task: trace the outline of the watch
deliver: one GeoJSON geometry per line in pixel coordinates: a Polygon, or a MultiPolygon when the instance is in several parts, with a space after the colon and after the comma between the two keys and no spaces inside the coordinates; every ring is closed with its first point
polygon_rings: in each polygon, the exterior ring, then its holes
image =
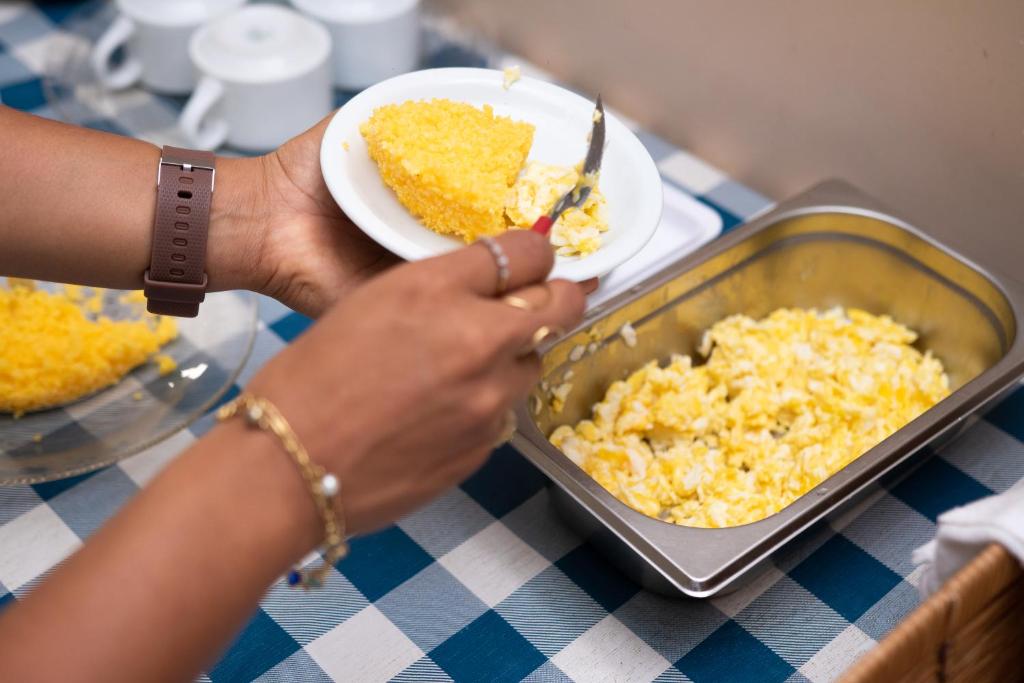
{"type": "Polygon", "coordinates": [[[212,196],[215,183],[215,155],[210,152],[163,146],[157,176],[157,196],[150,265],[144,274],[144,293],[147,299],[147,310],[152,313],[192,318],[198,314],[199,304],[204,300],[208,282],[206,271],[206,252],[212,196]]]}

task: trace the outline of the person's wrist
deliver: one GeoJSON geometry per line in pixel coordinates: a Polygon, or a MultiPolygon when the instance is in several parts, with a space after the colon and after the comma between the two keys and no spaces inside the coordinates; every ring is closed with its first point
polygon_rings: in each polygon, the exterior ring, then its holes
{"type": "Polygon", "coordinates": [[[270,552],[274,556],[275,572],[282,572],[314,548],[321,540],[323,527],[302,477],[279,442],[272,434],[250,428],[240,419],[226,422],[217,426],[210,435],[211,441],[220,446],[208,461],[208,476],[224,481],[224,490],[236,493],[234,513],[246,520],[246,530],[237,529],[239,546],[264,553],[270,552]]]}
{"type": "Polygon", "coordinates": [[[265,178],[261,158],[233,158],[217,157],[215,187],[212,200],[207,251],[207,271],[211,291],[235,290],[239,289],[260,291],[264,284],[260,255],[267,223],[265,212],[261,210],[261,198],[265,178]]]}
{"type": "Polygon", "coordinates": [[[337,499],[349,533],[360,533],[368,528],[367,519],[373,519],[372,503],[373,491],[367,490],[363,482],[358,481],[352,467],[371,451],[371,444],[383,426],[359,409],[355,394],[340,395],[334,391],[332,396],[326,388],[303,385],[299,386],[289,379],[296,374],[290,366],[294,362],[308,362],[308,358],[292,346],[269,363],[246,387],[247,393],[269,400],[287,420],[312,460],[338,479],[341,489],[337,499]],[[330,395],[330,399],[310,401],[309,395],[330,395]],[[347,416],[345,420],[338,420],[338,414],[347,416]]]}

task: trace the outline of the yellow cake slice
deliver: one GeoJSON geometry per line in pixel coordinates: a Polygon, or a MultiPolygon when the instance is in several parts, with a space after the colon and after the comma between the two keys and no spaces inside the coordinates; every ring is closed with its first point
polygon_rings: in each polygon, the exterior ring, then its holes
{"type": "Polygon", "coordinates": [[[505,210],[511,188],[525,162],[533,141],[534,125],[495,115],[489,104],[481,108],[444,99],[434,99],[429,101],[411,101],[379,107],[360,128],[371,157],[378,165],[382,179],[396,194],[400,202],[425,225],[438,233],[455,235],[470,243],[482,236],[499,234],[507,229],[505,210]]]}

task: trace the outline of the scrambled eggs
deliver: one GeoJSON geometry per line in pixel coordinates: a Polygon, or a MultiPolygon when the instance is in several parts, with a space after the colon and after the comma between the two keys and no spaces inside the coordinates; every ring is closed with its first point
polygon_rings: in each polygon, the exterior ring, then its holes
{"type": "Polygon", "coordinates": [[[621,501],[644,514],[689,527],[729,527],[756,521],[775,514],[949,394],[949,381],[939,360],[910,346],[918,335],[886,316],[875,316],[861,310],[837,308],[827,311],[779,309],[760,321],[737,315],[718,322],[707,332],[699,352],[708,362],[696,367],[688,356],[676,355],[665,368],[652,361],[626,379],[612,384],[603,400],[594,406],[592,419],[556,429],[550,441],[621,501]]]}
{"type": "Polygon", "coordinates": [[[504,68],[503,72],[503,89],[508,90],[513,84],[521,79],[521,69],[519,65],[515,65],[504,68]]]}
{"type": "MultiPolygon", "coordinates": [[[[541,215],[547,213],[560,198],[575,187],[580,177],[580,169],[529,161],[513,187],[505,212],[508,219],[514,227],[529,229],[541,215]]],[[[601,246],[601,233],[608,231],[605,197],[595,185],[596,179],[591,182],[592,190],[589,197],[580,208],[571,208],[564,212],[551,229],[551,242],[556,248],[556,254],[563,256],[584,256],[594,252],[601,246]]]]}
{"type": "Polygon", "coordinates": [[[113,320],[102,315],[104,292],[70,285],[56,293],[36,289],[33,282],[9,278],[8,288],[0,287],[0,413],[13,413],[16,417],[26,412],[68,403],[116,383],[133,368],[150,360],[156,361],[161,375],[174,369],[175,361],[169,357],[157,354],[158,350],[177,336],[176,321],[172,318],[150,315],[142,309],[145,299],[140,291],[120,296],[121,304],[138,306],[137,314],[122,320],[113,320]]]}

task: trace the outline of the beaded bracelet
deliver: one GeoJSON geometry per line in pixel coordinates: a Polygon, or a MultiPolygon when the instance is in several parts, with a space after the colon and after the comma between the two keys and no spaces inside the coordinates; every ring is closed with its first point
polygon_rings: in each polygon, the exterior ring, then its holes
{"type": "Polygon", "coordinates": [[[325,534],[322,546],[323,562],[320,566],[310,569],[293,568],[286,577],[290,586],[308,589],[321,587],[326,576],[335,562],[344,557],[348,552],[342,513],[335,497],[340,488],[339,479],[312,460],[287,421],[272,403],[266,399],[244,393],[222,406],[217,412],[218,420],[223,421],[240,414],[250,427],[269,432],[276,436],[296,463],[307,486],[325,526],[325,534]]]}

